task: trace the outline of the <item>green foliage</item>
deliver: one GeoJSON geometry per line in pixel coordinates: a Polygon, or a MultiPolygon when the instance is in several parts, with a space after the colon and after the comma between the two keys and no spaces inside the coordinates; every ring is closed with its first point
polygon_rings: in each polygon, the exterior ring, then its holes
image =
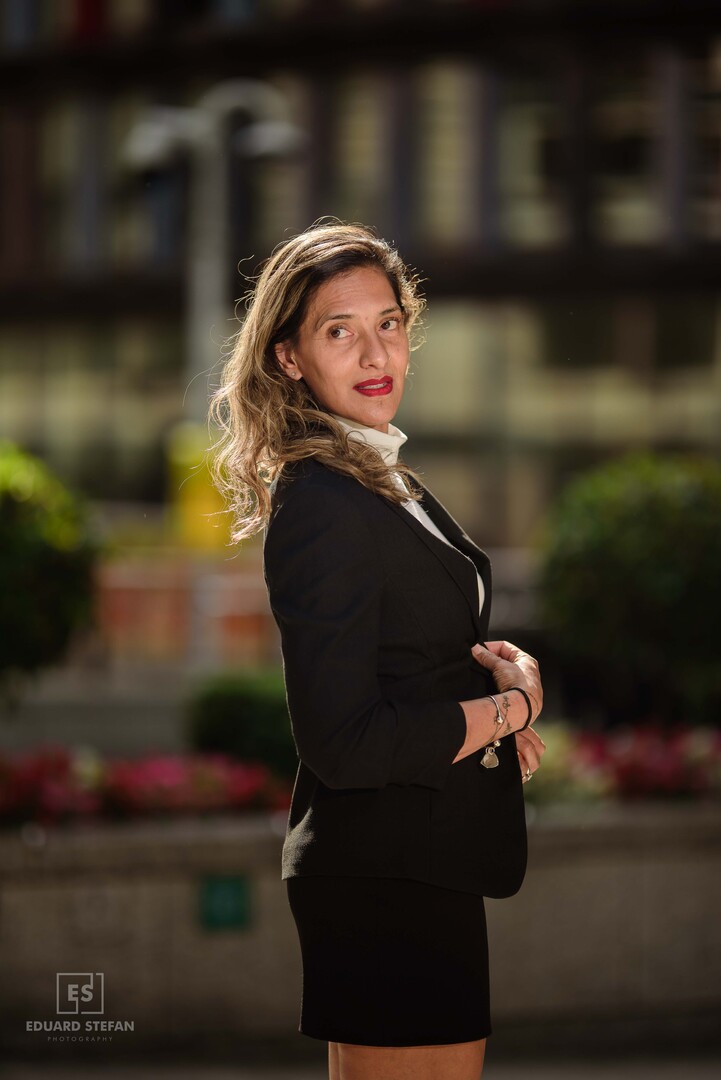
{"type": "Polygon", "coordinates": [[[99,546],[90,525],[88,506],[82,498],[68,490],[41,461],[23,451],[13,443],[3,440],[0,444],[0,681],[8,694],[20,675],[33,672],[62,658],[75,632],[92,620],[93,571],[99,546]]]}
{"type": "Polygon", "coordinates": [[[635,454],[584,474],[564,491],[547,522],[541,562],[540,613],[562,665],[599,705],[607,720],[654,719],[689,723],[719,719],[721,705],[721,468],[710,460],[692,456],[635,454]]]}
{"type": "Polygon", "coordinates": [[[226,753],[242,760],[263,762],[282,778],[293,778],[297,769],[298,760],[292,736],[281,668],[236,671],[217,675],[206,680],[192,694],[188,708],[188,738],[191,747],[197,751],[226,753]]]}

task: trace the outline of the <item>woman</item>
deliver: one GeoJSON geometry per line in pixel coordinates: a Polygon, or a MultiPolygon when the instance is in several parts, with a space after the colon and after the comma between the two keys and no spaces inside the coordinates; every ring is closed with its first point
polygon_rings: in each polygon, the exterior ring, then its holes
{"type": "Polygon", "coordinates": [[[525,873],[526,841],[522,785],[537,769],[545,746],[531,727],[543,705],[536,660],[507,642],[486,643],[492,578],[488,558],[397,455],[407,436],[392,424],[409,370],[410,334],[424,304],[395,250],[366,227],[333,222],[316,226],[278,246],[262,270],[211,410],[225,429],[215,467],[217,481],[230,495],[238,539],[265,528],[264,567],[271,607],[280,631],[289,714],[299,759],[282,856],[282,871],[303,957],[302,1034],[328,1041],[330,1080],[475,1079],[480,1075],[490,1023],[484,897],[516,893],[525,873]]]}

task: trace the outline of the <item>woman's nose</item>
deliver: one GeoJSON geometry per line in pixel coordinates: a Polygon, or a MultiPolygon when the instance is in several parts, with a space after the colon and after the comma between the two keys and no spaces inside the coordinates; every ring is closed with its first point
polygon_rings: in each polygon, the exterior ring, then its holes
{"type": "Polygon", "coordinates": [[[361,361],[376,366],[385,367],[389,360],[389,355],[385,343],[379,335],[375,333],[368,333],[363,337],[362,342],[361,361]]]}

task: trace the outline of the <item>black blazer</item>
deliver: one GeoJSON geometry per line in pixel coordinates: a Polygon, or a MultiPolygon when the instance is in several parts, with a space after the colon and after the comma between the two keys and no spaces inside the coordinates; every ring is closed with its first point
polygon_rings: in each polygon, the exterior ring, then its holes
{"type": "Polygon", "coordinates": [[[519,890],[526,867],[526,832],[521,775],[512,735],[500,741],[498,768],[488,770],[480,766],[481,751],[452,763],[467,734],[461,701],[494,692],[493,680],[469,653],[473,643],[487,639],[491,594],[491,561],[424,485],[421,505],[458,550],[441,541],[404,508],[368,490],[364,485],[309,458],[285,467],[273,491],[271,516],[264,539],[264,571],[271,608],[280,631],[288,707],[299,761],[282,853],[282,876],[349,875],[409,878],[490,897],[508,896],[519,890]],[[478,615],[476,567],[486,588],[483,613],[478,615]]]}

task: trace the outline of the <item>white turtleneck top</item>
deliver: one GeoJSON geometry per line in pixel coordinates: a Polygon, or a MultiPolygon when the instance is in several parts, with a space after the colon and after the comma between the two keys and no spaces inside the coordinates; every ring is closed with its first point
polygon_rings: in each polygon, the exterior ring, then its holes
{"type": "MultiPolygon", "coordinates": [[[[396,464],[401,446],[407,441],[407,435],[394,425],[389,423],[387,433],[361,424],[339,415],[330,413],[352,437],[357,438],[374,446],[387,464],[396,464]]],[[[450,546],[455,546],[435,524],[419,502],[409,499],[401,505],[432,533],[450,546]]],[[[476,571],[478,590],[479,613],[482,609],[485,595],[483,583],[480,574],[476,571]]],[[[408,489],[400,474],[394,471],[393,478],[402,491],[408,494],[408,489]]]]}

